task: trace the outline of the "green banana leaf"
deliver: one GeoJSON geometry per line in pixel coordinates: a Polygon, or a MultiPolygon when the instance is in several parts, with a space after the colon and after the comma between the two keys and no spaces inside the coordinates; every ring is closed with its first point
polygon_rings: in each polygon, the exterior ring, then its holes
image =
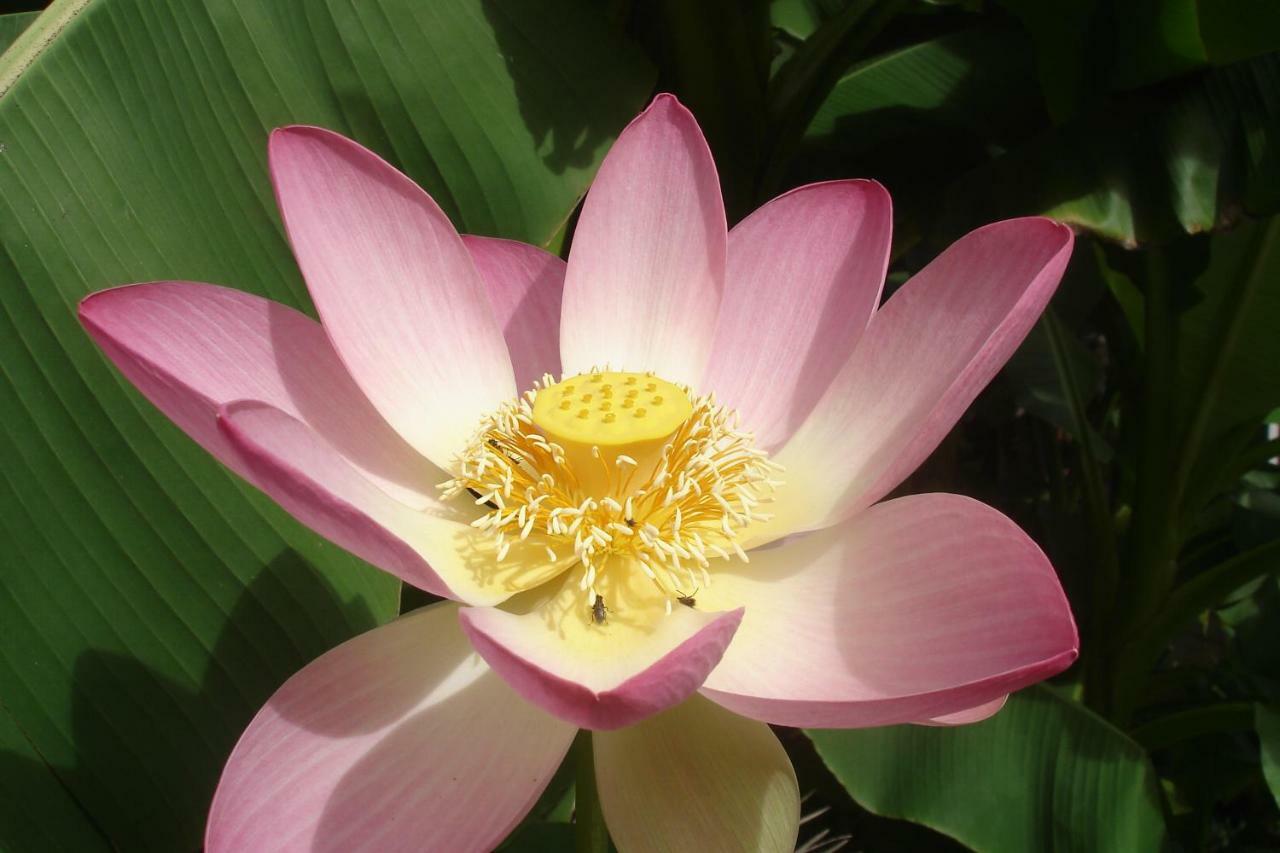
{"type": "Polygon", "coordinates": [[[1130,853],[1160,850],[1166,839],[1155,775],[1142,748],[1097,716],[1041,685],[1016,693],[996,716],[980,723],[952,728],[905,726],[876,729],[808,732],[823,760],[854,799],[874,813],[919,822],[955,838],[980,853],[1021,853],[1032,850],[1130,853]]]}
{"type": "Polygon", "coordinates": [[[200,845],[204,817],[221,765],[249,717],[288,675],[325,649],[396,614],[400,585],[313,535],[214,462],[130,389],[90,342],[75,320],[76,302],[92,290],[133,281],[180,277],[232,285],[309,310],[305,291],[280,228],[266,169],[266,138],[271,127],[301,121],[347,132],[402,167],[432,193],[462,230],[545,243],[568,218],[616,133],[643,105],[654,76],[646,61],[585,1],[454,0],[421,4],[412,0],[59,0],[0,57],[0,481],[0,750],[5,806],[0,812],[0,846],[29,849],[113,847],[120,850],[193,850],[200,845]]]}
{"type": "Polygon", "coordinates": [[[9,46],[39,15],[35,11],[0,15],[0,55],[4,52],[9,46]]]}

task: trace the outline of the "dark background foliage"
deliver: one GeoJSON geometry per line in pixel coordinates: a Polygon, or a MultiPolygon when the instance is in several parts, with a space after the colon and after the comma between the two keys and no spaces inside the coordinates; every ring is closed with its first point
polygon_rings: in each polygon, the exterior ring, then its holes
{"type": "MultiPolygon", "coordinates": [[[[1072,224],[1079,236],[1069,272],[1049,311],[1004,371],[903,491],[944,490],[976,496],[1014,517],[1045,549],[1063,578],[1083,635],[1080,662],[1052,683],[1019,693],[995,719],[960,729],[897,728],[848,732],[781,731],[806,795],[805,850],[1265,850],[1280,847],[1280,438],[1280,102],[1280,5],[1271,0],[633,0],[560,0],[538,6],[490,0],[271,3],[254,0],[71,0],[48,13],[75,12],[0,59],[0,354],[0,532],[0,844],[7,849],[195,849],[216,773],[247,717],[293,669],[342,638],[423,601],[311,536],[201,455],[114,377],[76,330],[69,306],[84,292],[122,281],[178,276],[223,281],[307,308],[267,194],[261,142],[272,125],[308,119],[341,129],[388,155],[433,192],[461,228],[567,248],[574,208],[610,140],[655,90],[673,91],[696,113],[717,158],[731,221],[789,186],[832,177],[875,177],[896,203],[891,290],[963,232],[994,219],[1045,213],[1072,224]],[[478,119],[461,107],[483,94],[492,107],[478,119]]],[[[561,773],[509,849],[560,849],[571,842],[572,778],[561,773]]],[[[0,36],[15,41],[35,15],[0,16],[0,36]]]]}

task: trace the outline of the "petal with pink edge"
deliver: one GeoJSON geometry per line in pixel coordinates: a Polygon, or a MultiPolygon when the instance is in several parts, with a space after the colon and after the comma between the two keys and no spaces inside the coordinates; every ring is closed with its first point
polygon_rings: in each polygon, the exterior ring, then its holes
{"type": "Polygon", "coordinates": [[[663,94],[624,130],[606,157],[587,196],[576,230],[568,263],[561,328],[561,352],[565,373],[574,374],[604,365],[616,370],[653,371],[669,381],[696,384],[707,364],[723,287],[727,230],[717,174],[707,144],[693,116],[673,96],[663,94]]]}
{"type": "Polygon", "coordinates": [[[750,552],[751,562],[715,572],[713,586],[697,595],[708,607],[745,606],[746,614],[735,640],[703,687],[704,695],[738,713],[771,723],[824,728],[879,726],[945,717],[969,710],[1064,670],[1077,657],[1078,639],[1068,604],[1050,564],[1037,546],[1009,518],[976,501],[955,495],[928,494],[900,498],[877,505],[841,525],[750,552]]]}
{"type": "Polygon", "coordinates": [[[80,303],[78,317],[111,360],[148,399],[207,450],[242,476],[248,475],[216,426],[217,407],[242,397],[262,400],[306,422],[356,468],[398,499],[419,507],[430,501],[443,474],[390,428],[347,374],[320,325],[300,312],[254,295],[210,284],[170,281],[120,287],[91,294],[80,303]]]}
{"type": "Polygon", "coordinates": [[[544,375],[560,376],[559,330],[566,265],[560,258],[534,246],[510,240],[467,235],[462,238],[484,282],[496,319],[504,335],[514,371],[517,389],[524,391],[544,375]]]}
{"type": "Polygon", "coordinates": [[[791,191],[761,207],[730,231],[725,290],[709,366],[700,391],[710,391],[740,414],[743,427],[754,434],[758,446],[771,450],[787,439],[804,420],[849,357],[878,304],[889,255],[892,219],[891,200],[882,186],[874,181],[850,180],[807,185],[791,191]]]}
{"type": "Polygon", "coordinates": [[[238,401],[222,408],[219,419],[224,435],[253,476],[254,482],[296,518],[333,542],[404,581],[435,594],[476,604],[492,604],[556,577],[573,561],[568,555],[556,563],[547,559],[544,540],[536,534],[513,544],[502,562],[497,561],[492,539],[469,525],[481,512],[474,504],[433,502],[421,510],[405,506],[374,487],[306,425],[283,412],[256,401],[238,401]]]}
{"type": "Polygon", "coordinates": [[[932,451],[1023,340],[1059,282],[1071,252],[1073,238],[1070,229],[1048,219],[1027,218],[991,224],[966,235],[911,279],[875,314],[858,347],[805,422],[775,458],[787,468],[787,484],[778,496],[775,529],[779,533],[818,528],[834,523],[881,498],[904,479],[932,451]]]}
{"type": "Polygon", "coordinates": [[[296,126],[274,130],[269,145],[271,171],[281,214],[297,260],[325,328],[345,366],[376,408],[407,441],[441,468],[447,468],[474,431],[481,417],[516,394],[508,353],[476,266],[445,214],[421,188],[369,150],[336,133],[319,128],[296,126]]]}
{"type": "Polygon", "coordinates": [[[250,723],[226,764],[213,801],[206,831],[206,849],[212,853],[267,850],[279,851],[420,850],[488,851],[501,842],[532,806],[565,755],[576,730],[524,702],[473,653],[458,630],[455,605],[443,603],[420,610],[354,638],[314,661],[286,682],[250,723]]]}
{"type": "Polygon", "coordinates": [[[940,726],[954,726],[967,725],[987,719],[993,716],[1003,708],[1007,701],[1009,695],[1004,695],[984,704],[968,709],[922,721],[921,725],[940,726]]]}
{"type": "Polygon", "coordinates": [[[626,729],[593,734],[594,757],[602,808],[610,834],[621,851],[721,850],[789,853],[795,848],[800,816],[800,799],[795,772],[784,749],[767,725],[734,715],[695,695],[684,703],[626,729]]]}
{"type": "Polygon", "coordinates": [[[558,592],[539,602],[515,599],[505,608],[468,608],[461,611],[462,626],[480,655],[529,701],[582,728],[605,730],[626,726],[683,701],[693,694],[722,656],[743,616],[740,608],[725,612],[695,611],[678,605],[667,615],[666,600],[636,566],[610,564],[595,583],[608,608],[604,623],[596,623],[576,573],[567,574],[558,592]]]}

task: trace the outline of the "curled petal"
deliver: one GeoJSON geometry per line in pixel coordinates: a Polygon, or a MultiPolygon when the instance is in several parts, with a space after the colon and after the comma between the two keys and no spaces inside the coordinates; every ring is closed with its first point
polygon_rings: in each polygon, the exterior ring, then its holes
{"type": "Polygon", "coordinates": [[[993,716],[1003,708],[1009,696],[1006,694],[976,707],[922,721],[922,725],[943,726],[950,726],[967,725],[987,719],[993,716]]]}
{"type": "Polygon", "coordinates": [[[597,623],[574,572],[567,575],[559,591],[547,600],[534,604],[513,601],[510,609],[470,608],[461,611],[462,625],[478,652],[527,700],[576,725],[590,729],[613,729],[628,725],[688,699],[719,660],[743,616],[740,608],[723,612],[695,611],[677,604],[668,616],[664,599],[637,568],[619,565],[606,569],[599,586],[608,609],[604,623],[597,623]]]}
{"type": "Polygon", "coordinates": [[[1078,639],[1067,602],[1050,564],[1037,546],[1004,515],[976,501],[955,495],[927,494],[900,498],[877,505],[841,525],[751,551],[751,563],[716,572],[714,585],[697,596],[709,606],[745,605],[746,615],[734,641],[703,687],[703,694],[733,711],[768,722],[796,726],[846,728],[904,723],[961,714],[1065,669],[1077,657],[1078,639]]]}

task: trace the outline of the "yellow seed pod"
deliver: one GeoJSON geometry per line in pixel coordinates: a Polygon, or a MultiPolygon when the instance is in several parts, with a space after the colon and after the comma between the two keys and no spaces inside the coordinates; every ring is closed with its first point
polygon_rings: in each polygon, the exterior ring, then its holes
{"type": "Polygon", "coordinates": [[[645,374],[600,371],[573,377],[539,389],[534,398],[532,420],[542,435],[562,448],[582,489],[592,496],[601,497],[615,493],[621,495],[622,483],[628,479],[640,480],[658,463],[663,447],[693,413],[693,406],[686,391],[673,383],[645,374]],[[619,455],[635,460],[637,471],[619,472],[613,468],[619,455]],[[614,389],[625,389],[618,411],[613,406],[614,389]],[[640,387],[647,393],[639,398],[640,387]]]}

